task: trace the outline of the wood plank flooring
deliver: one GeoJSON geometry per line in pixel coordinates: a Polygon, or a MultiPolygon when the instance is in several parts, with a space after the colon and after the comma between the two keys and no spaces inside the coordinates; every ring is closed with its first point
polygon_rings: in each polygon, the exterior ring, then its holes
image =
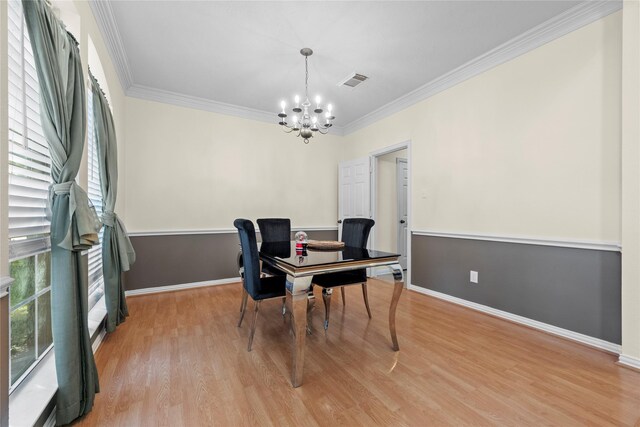
{"type": "Polygon", "coordinates": [[[324,313],[321,295],[316,289],[316,308],[313,314],[313,334],[308,337],[303,387],[294,390],[289,383],[291,363],[289,325],[281,316],[279,300],[262,303],[252,352],[246,352],[250,319],[246,318],[241,328],[235,327],[239,316],[240,284],[235,284],[128,298],[130,317],[117,331],[107,337],[96,354],[101,386],[93,411],[75,425],[88,426],[412,426],[444,425],[575,426],[640,425],[640,373],[615,365],[616,357],[575,343],[407,290],[398,305],[397,322],[400,352],[392,352],[387,320],[392,284],[372,279],[368,287],[373,319],[367,317],[359,286],[347,288],[346,305],[343,309],[339,291],[334,293],[329,331],[321,329],[324,313]]]}

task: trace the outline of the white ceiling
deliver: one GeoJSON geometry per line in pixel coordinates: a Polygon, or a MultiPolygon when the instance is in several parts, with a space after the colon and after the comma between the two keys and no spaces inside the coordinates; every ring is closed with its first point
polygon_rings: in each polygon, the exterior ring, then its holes
{"type": "Polygon", "coordinates": [[[294,95],[304,92],[304,61],[298,50],[309,46],[315,53],[310,59],[310,95],[319,94],[334,105],[337,126],[345,126],[577,5],[579,1],[504,1],[441,1],[313,2],[111,1],[109,5],[116,25],[112,26],[124,52],[121,61],[128,70],[133,86],[150,88],[273,113],[275,122],[280,100],[286,98],[289,103],[294,95]],[[353,90],[336,84],[354,71],[369,76],[370,80],[353,90]]]}

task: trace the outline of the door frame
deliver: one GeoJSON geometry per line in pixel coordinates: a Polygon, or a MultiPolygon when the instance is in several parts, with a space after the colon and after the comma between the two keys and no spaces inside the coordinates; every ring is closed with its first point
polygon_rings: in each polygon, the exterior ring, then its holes
{"type": "MultiPolygon", "coordinates": [[[[396,227],[397,227],[396,234],[396,239],[401,233],[399,229],[404,228],[408,231],[408,224],[405,224],[405,227],[400,227],[400,213],[403,207],[401,202],[402,198],[401,195],[403,186],[401,182],[405,179],[398,173],[401,169],[401,164],[405,164],[407,172],[409,171],[408,158],[400,158],[396,157],[396,200],[398,220],[396,227]]],[[[408,175],[407,178],[407,191],[405,199],[405,207],[408,219],[409,202],[408,175]]],[[[408,271],[408,243],[409,243],[405,235],[405,246],[406,244],[405,252],[406,260],[404,260],[408,271]]],[[[400,246],[398,241],[396,246],[400,253],[400,246]]]]}
{"type": "MultiPolygon", "coordinates": [[[[412,239],[412,177],[412,144],[410,139],[402,142],[369,152],[370,164],[370,193],[370,200],[371,216],[374,221],[378,218],[377,206],[378,206],[377,194],[378,184],[377,182],[378,178],[377,174],[378,170],[378,157],[403,149],[407,149],[408,181],[407,192],[408,194],[407,201],[407,270],[404,285],[406,289],[411,283],[412,259],[411,255],[412,239]]],[[[371,247],[376,248],[376,227],[373,226],[370,237],[371,247]]],[[[393,203],[398,203],[394,200],[393,203]]]]}

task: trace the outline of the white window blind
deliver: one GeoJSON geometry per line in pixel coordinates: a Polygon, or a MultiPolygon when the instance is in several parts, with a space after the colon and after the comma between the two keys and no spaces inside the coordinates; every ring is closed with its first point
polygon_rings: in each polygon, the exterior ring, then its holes
{"type": "Polygon", "coordinates": [[[9,121],[9,221],[10,259],[17,259],[47,250],[50,246],[49,231],[50,224],[45,215],[45,206],[51,179],[50,172],[51,164],[48,147],[42,131],[39,109],[40,96],[34,58],[27,29],[23,17],[21,2],[16,0],[8,1],[8,50],[9,72],[8,79],[9,91],[8,107],[9,121]]]}
{"type": "MultiPolygon", "coordinates": [[[[97,142],[95,137],[93,101],[93,97],[91,89],[87,90],[88,114],[87,123],[88,145],[88,195],[97,212],[101,217],[103,210],[102,195],[101,191],[99,169],[97,142]]],[[[100,243],[92,247],[89,251],[88,255],[89,287],[88,291],[89,299],[89,309],[91,309],[104,294],[104,281],[102,267],[102,253],[103,229],[100,230],[99,239],[100,243]]]]}

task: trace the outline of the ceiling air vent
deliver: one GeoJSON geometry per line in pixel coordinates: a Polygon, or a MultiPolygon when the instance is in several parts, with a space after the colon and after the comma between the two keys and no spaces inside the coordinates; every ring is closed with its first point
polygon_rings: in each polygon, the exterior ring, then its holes
{"type": "Polygon", "coordinates": [[[368,77],[364,75],[356,73],[352,73],[345,79],[338,84],[338,86],[346,86],[352,88],[354,88],[368,79],[368,77]]]}

